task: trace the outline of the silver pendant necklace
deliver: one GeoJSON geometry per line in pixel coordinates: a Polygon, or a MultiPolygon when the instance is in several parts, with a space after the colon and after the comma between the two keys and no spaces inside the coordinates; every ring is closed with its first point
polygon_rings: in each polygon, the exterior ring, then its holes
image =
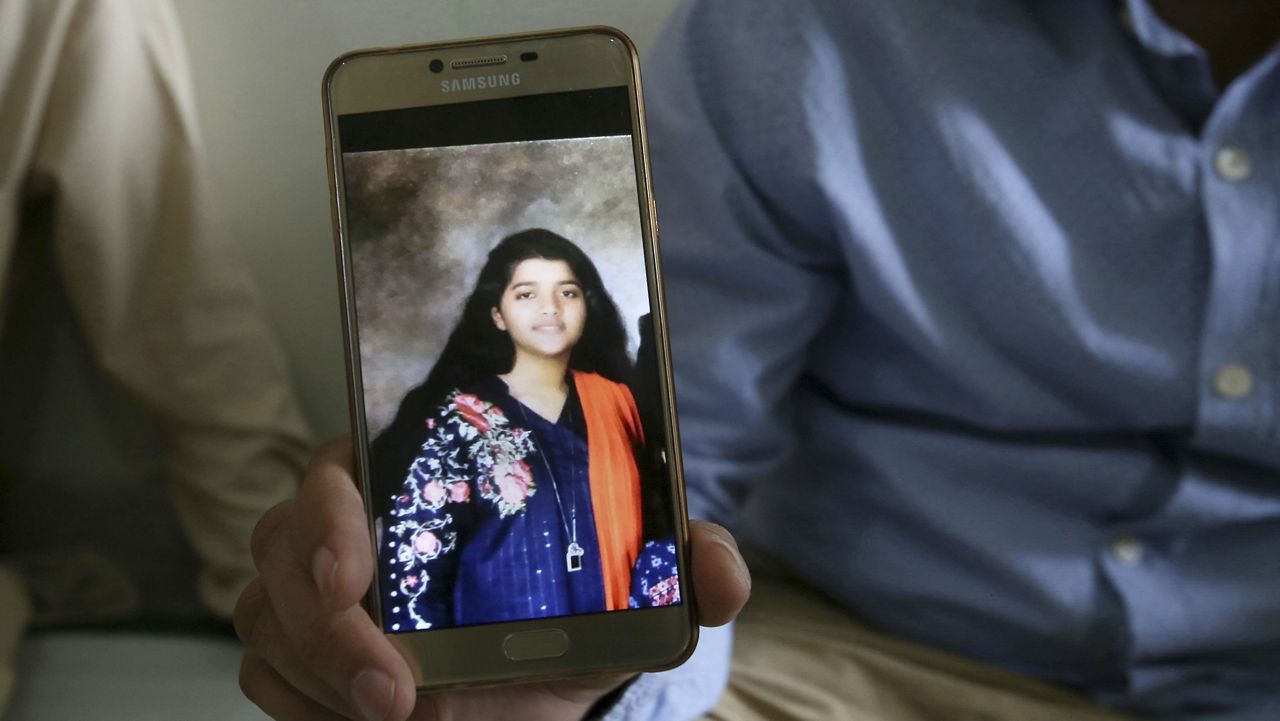
{"type": "MultiPolygon", "coordinates": [[[[566,518],[565,508],[560,495],[556,478],[538,441],[537,434],[529,420],[523,403],[515,399],[523,421],[533,437],[534,445],[550,479],[559,512],[560,519],[566,535],[570,542],[565,557],[567,571],[571,573],[579,571],[583,568],[583,558],[586,552],[578,542],[576,528],[576,492],[572,485],[569,490],[570,498],[570,508],[566,518]]],[[[573,459],[575,478],[581,465],[573,459]]],[[[569,406],[567,410],[571,427],[573,407],[569,406]]],[[[566,404],[571,399],[566,398],[566,404]]]]}

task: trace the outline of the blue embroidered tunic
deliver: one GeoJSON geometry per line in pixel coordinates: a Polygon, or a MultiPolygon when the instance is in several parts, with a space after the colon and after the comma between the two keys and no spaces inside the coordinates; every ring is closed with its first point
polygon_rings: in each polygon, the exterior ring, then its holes
{"type": "Polygon", "coordinates": [[[494,377],[454,393],[425,420],[424,441],[397,497],[380,541],[379,570],[383,580],[383,616],[386,630],[393,632],[605,611],[604,589],[591,498],[585,421],[573,382],[560,417],[553,424],[514,399],[500,378],[494,377]],[[584,551],[580,570],[569,572],[566,557],[574,533],[584,551]]]}

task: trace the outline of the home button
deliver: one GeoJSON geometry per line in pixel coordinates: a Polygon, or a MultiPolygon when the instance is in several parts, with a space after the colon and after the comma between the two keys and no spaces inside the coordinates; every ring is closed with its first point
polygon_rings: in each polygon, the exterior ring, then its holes
{"type": "Polygon", "coordinates": [[[506,657],[514,661],[521,661],[559,657],[565,654],[569,648],[569,638],[562,629],[546,629],[544,630],[512,633],[503,640],[502,649],[506,657]]]}

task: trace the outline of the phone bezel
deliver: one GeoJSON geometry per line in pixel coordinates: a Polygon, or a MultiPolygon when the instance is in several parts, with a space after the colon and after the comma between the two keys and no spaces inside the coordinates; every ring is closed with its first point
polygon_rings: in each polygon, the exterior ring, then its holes
{"type": "MultiPolygon", "coordinates": [[[[659,252],[657,221],[653,200],[637,51],[628,37],[616,28],[594,26],[533,33],[354,51],[333,60],[324,76],[323,91],[328,181],[340,293],[351,419],[356,449],[356,469],[363,494],[368,471],[367,439],[359,351],[359,332],[352,286],[351,254],[347,248],[341,146],[336,130],[338,114],[452,103],[598,87],[627,86],[630,100],[633,151],[653,330],[670,472],[682,590],[681,605],[424,631],[385,634],[411,665],[420,691],[546,680],[599,673],[660,670],[678,665],[690,656],[697,642],[696,605],[690,587],[687,513],[659,252]],[[498,88],[460,98],[449,98],[425,85],[443,78],[427,69],[432,60],[441,59],[447,71],[452,60],[465,56],[505,54],[517,58],[530,51],[539,53],[539,71],[515,89],[498,88]],[[563,656],[512,662],[501,649],[510,634],[560,628],[569,638],[569,649],[563,656]],[[566,62],[567,41],[586,46],[601,41],[617,49],[606,54],[621,61],[592,64],[582,57],[566,62]],[[419,76],[424,87],[408,87],[419,76]]],[[[381,627],[380,598],[372,587],[367,602],[375,622],[381,627]]],[[[371,507],[366,502],[371,546],[376,543],[371,507]]],[[[492,69],[478,68],[474,74],[493,73],[492,69]]]]}

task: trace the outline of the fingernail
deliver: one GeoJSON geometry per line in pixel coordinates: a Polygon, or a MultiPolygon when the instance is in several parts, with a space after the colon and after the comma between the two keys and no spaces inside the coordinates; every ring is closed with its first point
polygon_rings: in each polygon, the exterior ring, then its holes
{"type": "Polygon", "coordinates": [[[352,699],[360,714],[365,721],[385,721],[389,714],[394,700],[395,684],[385,673],[375,669],[366,669],[356,676],[352,683],[352,699]]]}
{"type": "Polygon", "coordinates": [[[743,559],[735,541],[728,534],[714,533],[713,537],[722,554],[726,555],[729,562],[733,569],[738,581],[747,588],[751,588],[751,579],[750,572],[743,559]]]}
{"type": "Polygon", "coordinates": [[[317,587],[324,598],[328,598],[332,592],[338,564],[336,557],[328,548],[323,546],[316,551],[313,563],[313,576],[317,587]]]}

